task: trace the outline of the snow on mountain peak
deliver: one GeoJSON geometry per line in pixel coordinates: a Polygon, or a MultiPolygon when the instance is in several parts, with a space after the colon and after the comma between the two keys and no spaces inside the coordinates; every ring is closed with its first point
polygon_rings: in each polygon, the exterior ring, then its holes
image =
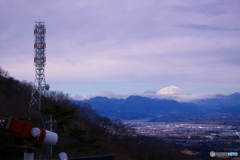
{"type": "Polygon", "coordinates": [[[172,86],[166,87],[162,89],[157,92],[156,93],[156,94],[161,95],[187,95],[188,93],[176,86],[170,85],[172,86]]]}

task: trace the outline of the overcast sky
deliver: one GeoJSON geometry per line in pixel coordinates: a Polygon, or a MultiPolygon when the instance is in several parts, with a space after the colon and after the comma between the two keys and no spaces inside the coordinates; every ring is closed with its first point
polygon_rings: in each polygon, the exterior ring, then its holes
{"type": "Polygon", "coordinates": [[[46,50],[47,60],[45,71],[46,80],[52,90],[58,90],[73,95],[95,95],[105,93],[126,94],[141,93],[147,90],[158,90],[171,85],[177,86],[189,93],[231,93],[240,91],[240,0],[127,0],[27,0],[0,0],[0,66],[9,72],[12,77],[21,80],[34,81],[34,37],[33,32],[35,21],[45,21],[47,31],[46,38],[47,46],[46,50]]]}

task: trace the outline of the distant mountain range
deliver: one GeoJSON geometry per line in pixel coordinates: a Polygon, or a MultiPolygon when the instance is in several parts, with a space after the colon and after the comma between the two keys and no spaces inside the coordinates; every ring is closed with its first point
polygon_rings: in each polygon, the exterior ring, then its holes
{"type": "Polygon", "coordinates": [[[210,99],[202,99],[193,101],[193,103],[204,106],[210,108],[220,108],[234,106],[240,105],[240,93],[234,93],[230,95],[216,95],[214,98],[210,99]]]}
{"type": "Polygon", "coordinates": [[[235,93],[228,96],[224,95],[216,95],[215,98],[209,99],[205,99],[197,100],[190,102],[179,102],[174,100],[164,99],[150,98],[138,96],[130,96],[125,99],[111,99],[104,97],[97,97],[87,100],[79,101],[82,103],[87,103],[91,104],[96,111],[103,116],[107,116],[111,118],[126,119],[134,119],[149,118],[153,118],[166,115],[171,115],[171,116],[184,114],[185,115],[202,115],[210,112],[213,113],[226,113],[235,114],[240,113],[240,93],[235,93]]]}

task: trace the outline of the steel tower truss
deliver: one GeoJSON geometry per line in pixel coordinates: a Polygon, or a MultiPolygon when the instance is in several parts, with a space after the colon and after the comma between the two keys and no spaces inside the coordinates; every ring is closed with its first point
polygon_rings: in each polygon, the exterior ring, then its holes
{"type": "Polygon", "coordinates": [[[46,61],[45,49],[46,47],[45,37],[46,31],[44,22],[35,22],[34,31],[34,38],[35,36],[34,47],[35,52],[34,56],[35,74],[35,83],[33,87],[30,104],[29,109],[29,115],[30,119],[40,117],[43,123],[43,119],[41,115],[41,97],[44,92],[49,89],[49,85],[46,85],[44,69],[46,61]]]}

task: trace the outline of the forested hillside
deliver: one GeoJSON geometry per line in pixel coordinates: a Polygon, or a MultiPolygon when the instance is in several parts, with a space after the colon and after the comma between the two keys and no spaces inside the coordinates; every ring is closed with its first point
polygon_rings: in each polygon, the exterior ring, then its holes
{"type": "MultiPolygon", "coordinates": [[[[51,114],[56,122],[53,126],[53,131],[59,135],[59,139],[57,145],[53,147],[53,156],[55,159],[60,152],[66,152],[69,157],[79,157],[109,154],[114,154],[116,160],[159,160],[186,159],[186,157],[177,149],[153,138],[141,136],[137,135],[134,129],[125,126],[119,122],[113,121],[106,117],[99,116],[92,108],[90,104],[84,103],[79,103],[72,100],[69,95],[58,91],[48,91],[42,98],[42,112],[47,120],[51,114]]],[[[21,82],[8,75],[8,72],[0,68],[0,117],[6,117],[11,116],[24,121],[28,121],[28,109],[31,96],[32,84],[28,82],[21,82]]],[[[14,139],[5,135],[4,131],[0,131],[0,159],[21,159],[23,156],[23,149],[15,147],[14,139]]]]}

